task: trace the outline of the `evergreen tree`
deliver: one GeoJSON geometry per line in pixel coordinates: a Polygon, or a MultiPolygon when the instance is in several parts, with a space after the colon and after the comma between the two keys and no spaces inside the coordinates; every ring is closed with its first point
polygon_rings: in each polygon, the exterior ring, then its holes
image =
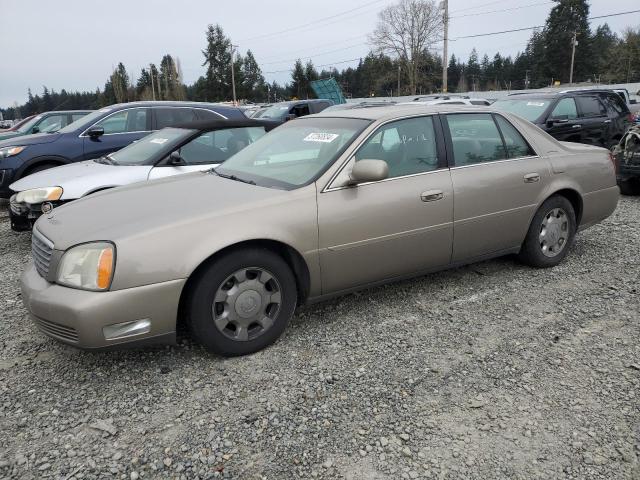
{"type": "Polygon", "coordinates": [[[225,100],[231,97],[230,79],[231,65],[231,43],[230,39],[226,37],[223,30],[217,23],[215,26],[209,25],[206,33],[207,45],[206,49],[202,51],[205,58],[203,65],[206,67],[206,92],[205,99],[210,101],[219,100],[225,100]]]}
{"type": "MultiPolygon", "coordinates": [[[[591,36],[588,18],[589,14],[589,5],[587,0],[553,0],[556,4],[552,9],[546,21],[544,31],[544,67],[540,73],[548,78],[552,77],[563,82],[569,82],[572,47],[571,43],[575,31],[578,44],[575,51],[574,81],[585,81],[593,71],[591,36]]],[[[536,55],[533,60],[536,64],[539,60],[536,55]]]]}
{"type": "Polygon", "coordinates": [[[299,59],[295,62],[292,74],[292,83],[290,84],[290,88],[292,95],[299,99],[304,98],[304,94],[306,90],[306,74],[301,60],[299,59]]]}

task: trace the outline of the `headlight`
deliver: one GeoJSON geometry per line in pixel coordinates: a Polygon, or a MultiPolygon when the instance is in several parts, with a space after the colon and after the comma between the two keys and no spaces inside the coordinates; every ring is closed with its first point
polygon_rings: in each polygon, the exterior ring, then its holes
{"type": "Polygon", "coordinates": [[[71,248],[64,253],[58,267],[56,283],[63,285],[80,289],[98,291],[107,290],[110,286],[115,265],[115,248],[111,243],[103,242],[95,242],[76,246],[71,248]]]}
{"type": "Polygon", "coordinates": [[[27,146],[12,146],[8,147],[0,148],[0,158],[5,158],[13,156],[18,154],[22,152],[26,147],[27,146]]]}
{"type": "Polygon", "coordinates": [[[58,186],[54,187],[48,187],[25,190],[17,193],[15,199],[17,203],[38,204],[47,201],[55,201],[61,198],[63,191],[61,187],[58,186]]]}

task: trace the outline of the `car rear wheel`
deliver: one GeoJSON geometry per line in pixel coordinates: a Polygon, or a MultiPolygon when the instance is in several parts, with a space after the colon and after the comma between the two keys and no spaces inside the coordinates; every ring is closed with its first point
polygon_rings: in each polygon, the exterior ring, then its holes
{"type": "Polygon", "coordinates": [[[520,260],[524,263],[539,268],[546,268],[558,265],[566,256],[575,236],[576,228],[576,221],[574,208],[568,199],[559,195],[554,195],[545,201],[537,211],[532,221],[519,255],[520,260]]]}
{"type": "Polygon", "coordinates": [[[297,290],[295,278],[287,263],[276,254],[266,249],[255,248],[232,251],[212,263],[200,272],[191,288],[187,301],[187,316],[190,329],[194,338],[212,352],[225,356],[235,356],[253,353],[262,349],[276,341],[284,331],[295,310],[297,299],[297,290]]]}
{"type": "Polygon", "coordinates": [[[618,183],[620,190],[621,194],[625,195],[630,196],[640,195],[640,178],[629,178],[624,180],[620,180],[618,183]]]}

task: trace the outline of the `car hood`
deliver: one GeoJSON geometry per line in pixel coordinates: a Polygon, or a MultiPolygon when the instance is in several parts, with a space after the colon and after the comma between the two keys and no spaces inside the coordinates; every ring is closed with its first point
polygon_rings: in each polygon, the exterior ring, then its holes
{"type": "Polygon", "coordinates": [[[17,136],[22,136],[23,134],[17,131],[7,131],[9,132],[4,132],[0,133],[0,141],[5,140],[12,138],[19,137],[17,136]]]}
{"type": "Polygon", "coordinates": [[[247,184],[223,178],[207,172],[196,172],[107,190],[55,208],[50,216],[41,216],[34,227],[52,241],[56,249],[63,250],[80,243],[101,240],[118,242],[127,238],[175,229],[187,223],[204,221],[257,208],[265,208],[274,203],[278,203],[290,192],[247,184]]]}
{"type": "Polygon", "coordinates": [[[10,185],[10,189],[17,192],[35,188],[58,186],[62,187],[64,193],[60,200],[71,200],[79,198],[87,193],[104,188],[109,188],[146,180],[152,166],[123,166],[98,163],[92,160],[56,167],[38,172],[23,178],[10,185]]]}
{"type": "Polygon", "coordinates": [[[43,133],[34,134],[24,135],[19,136],[17,140],[13,138],[5,139],[0,138],[0,148],[10,146],[24,146],[40,144],[44,144],[53,142],[60,138],[61,134],[56,133],[52,134],[43,133]]]}

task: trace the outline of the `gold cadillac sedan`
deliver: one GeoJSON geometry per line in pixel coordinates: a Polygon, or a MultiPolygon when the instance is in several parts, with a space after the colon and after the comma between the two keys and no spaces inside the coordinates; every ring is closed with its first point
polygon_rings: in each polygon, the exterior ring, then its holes
{"type": "Polygon", "coordinates": [[[566,257],[577,232],[606,218],[615,210],[618,198],[614,164],[607,149],[556,141],[537,127],[513,115],[481,107],[401,105],[329,112],[297,119],[272,131],[213,170],[113,189],[51,210],[35,223],[32,240],[33,263],[22,276],[23,300],[36,325],[47,335],[74,346],[91,349],[174,342],[177,323],[186,322],[196,340],[215,353],[229,356],[253,353],[278,339],[299,304],[317,301],[353,290],[511,253],[533,267],[554,267],[566,257]]]}

